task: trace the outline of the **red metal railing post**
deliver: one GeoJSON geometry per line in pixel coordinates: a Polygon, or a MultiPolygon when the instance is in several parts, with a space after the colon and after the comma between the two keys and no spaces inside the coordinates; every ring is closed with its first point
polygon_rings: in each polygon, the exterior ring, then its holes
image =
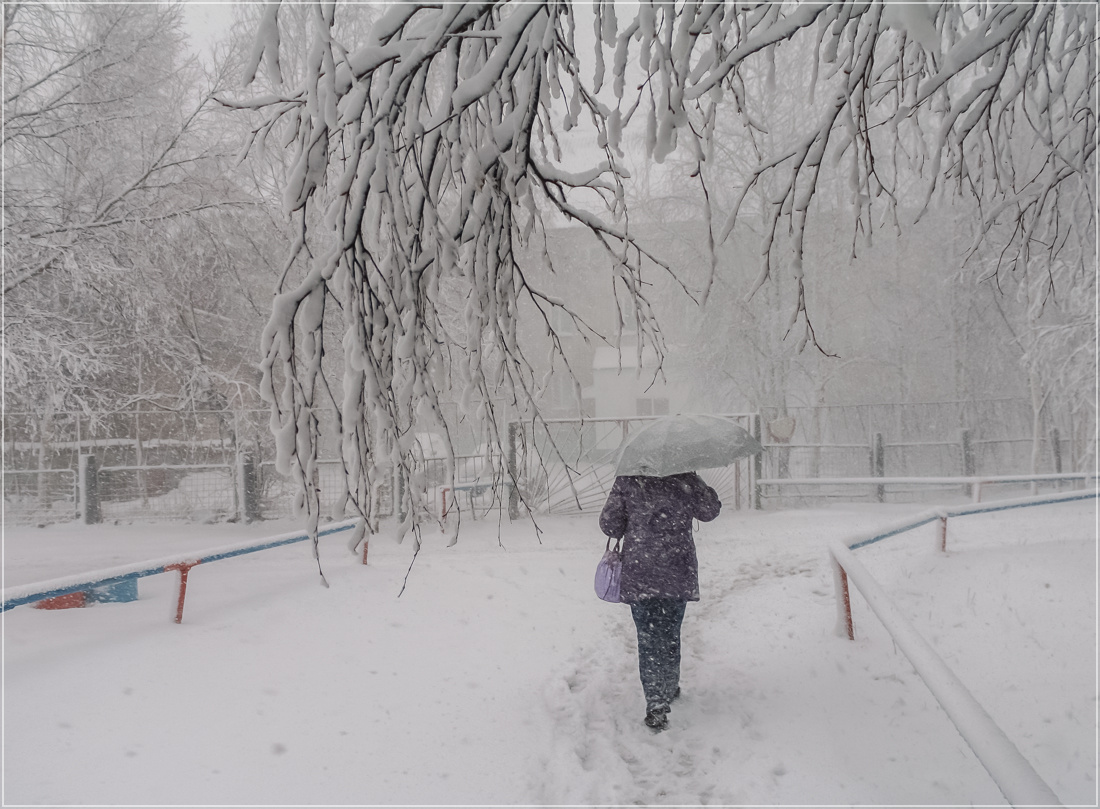
{"type": "Polygon", "coordinates": [[[368,547],[369,543],[367,538],[365,535],[362,541],[363,548],[362,553],[362,564],[367,566],[368,552],[368,547]]]}
{"type": "Polygon", "coordinates": [[[944,514],[940,519],[939,537],[940,541],[940,551],[946,553],[947,525],[948,517],[944,514]]]}
{"type": "Polygon", "coordinates": [[[182,619],[187,586],[188,574],[191,568],[201,562],[201,559],[196,561],[172,564],[165,567],[165,571],[173,570],[177,570],[180,574],[177,607],[174,622],[178,624],[182,623],[182,619]]]}
{"type": "Polygon", "coordinates": [[[847,573],[835,554],[830,554],[832,561],[834,573],[834,581],[838,602],[837,632],[839,635],[841,622],[843,621],[849,640],[854,640],[854,629],[847,573]]]}
{"type": "Polygon", "coordinates": [[[851,604],[847,574],[843,567],[838,564],[841,586],[842,597],[846,620],[847,635],[850,640],[854,640],[854,627],[852,615],[851,604]]]}

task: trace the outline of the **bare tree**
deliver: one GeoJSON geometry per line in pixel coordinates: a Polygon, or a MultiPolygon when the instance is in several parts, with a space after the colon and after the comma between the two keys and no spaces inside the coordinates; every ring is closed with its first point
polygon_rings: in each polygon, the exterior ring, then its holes
{"type": "MultiPolygon", "coordinates": [[[[754,82],[781,49],[808,48],[815,55],[805,113],[786,141],[761,157],[724,222],[709,225],[716,245],[732,231],[752,190],[765,183],[763,265],[752,289],[764,283],[779,260],[790,263],[792,323],[802,322],[803,344],[816,342],[804,288],[803,237],[822,173],[831,165],[844,168],[853,226],[864,231],[896,215],[903,166],[921,178],[925,197],[946,184],[983,201],[981,238],[1008,212],[1019,222],[1002,250],[1030,250],[1039,239],[1056,255],[1068,241],[1084,241],[1095,216],[1095,6],[1057,3],[880,4],[644,3],[621,25],[613,2],[596,2],[590,22],[565,1],[394,5],[361,40],[345,41],[334,33],[340,6],[312,5],[313,44],[305,81],[276,93],[232,102],[293,123],[295,164],[284,199],[300,223],[299,237],[264,336],[264,391],[271,404],[282,466],[297,468],[315,521],[316,409],[328,398],[338,404],[352,492],[370,492],[370,479],[408,461],[416,422],[440,421],[440,380],[448,373],[466,390],[462,400],[486,417],[490,379],[504,383],[517,404],[531,403],[536,383],[516,334],[516,312],[524,299],[545,316],[568,303],[540,293],[534,268],[517,262],[518,248],[543,240],[547,222],[565,219],[584,224],[606,247],[618,291],[638,321],[639,347],[663,348],[644,293],[643,256],[624,203],[623,132],[641,125],[648,157],[659,163],[679,148],[700,165],[711,159],[716,110],[732,102],[750,132],[758,127],[752,109],[767,104],[768,82],[754,82]],[[465,353],[452,352],[442,338],[438,292],[456,275],[467,283],[465,353]],[[590,134],[603,159],[578,169],[576,155],[561,155],[559,134],[575,128],[590,134]],[[338,380],[325,369],[324,323],[342,318],[344,366],[338,380]],[[1075,195],[1090,202],[1084,221],[1058,217],[1058,199],[1075,195]],[[1032,145],[1025,162],[1011,148],[1022,132],[1032,145]],[[323,211],[321,228],[306,228],[314,207],[323,211]],[[485,367],[491,345],[496,368],[485,367]]],[[[279,77],[279,5],[271,5],[260,26],[251,67],[279,77]]],[[[364,518],[371,502],[359,498],[364,518]]]]}
{"type": "MultiPolygon", "coordinates": [[[[202,393],[195,343],[182,336],[195,325],[194,310],[181,320],[180,308],[195,308],[179,288],[202,273],[214,243],[202,235],[215,227],[209,216],[227,205],[237,208],[250,201],[214,164],[228,148],[209,138],[208,116],[219,108],[208,102],[218,77],[203,77],[184,51],[179,6],[14,4],[4,7],[4,193],[5,393],[9,406],[41,412],[63,409],[117,409],[139,401],[170,407],[163,397],[202,393]],[[148,380],[159,374],[162,383],[151,387],[148,380]]],[[[217,275],[218,284],[203,284],[208,295],[232,285],[232,275],[217,275]]]]}
{"type": "Polygon", "coordinates": [[[211,205],[195,193],[181,206],[182,193],[169,205],[161,192],[167,185],[183,191],[188,167],[204,157],[189,140],[209,97],[191,98],[189,110],[180,103],[188,91],[189,68],[181,65],[178,9],[168,6],[145,9],[120,5],[73,7],[28,4],[14,8],[5,30],[5,84],[3,145],[5,150],[5,243],[4,292],[8,293],[61,263],[65,257],[98,240],[109,240],[112,229],[138,222],[152,224],[211,205]],[[139,139],[126,139],[123,134],[136,130],[139,139]]]}

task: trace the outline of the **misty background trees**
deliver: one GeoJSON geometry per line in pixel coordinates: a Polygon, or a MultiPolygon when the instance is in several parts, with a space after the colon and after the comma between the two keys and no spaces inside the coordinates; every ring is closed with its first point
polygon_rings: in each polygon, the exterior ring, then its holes
{"type": "MultiPolygon", "coordinates": [[[[210,55],[199,56],[184,40],[181,5],[5,5],[5,406],[48,422],[57,411],[112,412],[143,406],[177,410],[271,408],[281,471],[295,474],[314,522],[319,515],[317,460],[328,451],[341,457],[353,509],[371,518],[378,481],[407,468],[407,529],[415,523],[428,483],[412,474],[418,431],[500,448],[507,420],[584,409],[595,345],[631,355],[645,378],[675,388],[702,409],[780,413],[825,405],[1027,398],[1037,447],[1044,419],[1075,435],[1086,467],[1095,456],[1095,8],[1083,5],[795,5],[501,3],[374,7],[350,4],[243,6],[210,55]]],[[[498,451],[498,479],[510,472],[498,451]]]]}
{"type": "Polygon", "coordinates": [[[207,73],[185,49],[178,6],[8,4],[5,8],[5,177],[5,394],[8,409],[40,413],[65,410],[112,411],[140,402],[161,407],[224,406],[244,386],[256,384],[246,359],[224,349],[248,341],[267,295],[256,298],[255,276],[247,280],[246,238],[255,238],[255,227],[240,220],[255,201],[223,172],[240,138],[211,125],[211,94],[225,78],[207,73]]]}
{"type": "MultiPolygon", "coordinates": [[[[224,44],[217,59],[201,61],[186,41],[180,4],[11,4],[5,6],[4,51],[4,372],[6,409],[21,439],[73,440],[73,413],[87,416],[83,436],[109,429],[113,415],[141,411],[175,414],[258,407],[257,374],[251,349],[267,312],[271,285],[269,269],[285,251],[281,220],[253,166],[233,168],[249,125],[223,114],[212,94],[239,81],[240,45],[224,44]]],[[[248,40],[243,23],[237,40],[248,40]]]]}

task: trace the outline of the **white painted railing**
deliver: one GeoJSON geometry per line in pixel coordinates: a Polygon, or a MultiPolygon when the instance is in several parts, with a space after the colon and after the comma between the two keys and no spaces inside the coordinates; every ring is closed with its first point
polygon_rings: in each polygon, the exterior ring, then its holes
{"type": "Polygon", "coordinates": [[[971,487],[972,502],[981,502],[984,486],[1028,483],[1032,485],[1032,494],[1037,484],[1067,481],[1087,485],[1097,477],[1091,473],[1042,473],[1038,474],[928,477],[912,476],[819,477],[809,478],[761,478],[756,482],[760,488],[771,487],[781,488],[815,487],[822,488],[852,486],[873,487],[881,492],[882,487],[894,485],[925,486],[932,488],[941,488],[959,485],[971,487]]]}
{"type": "Polygon", "coordinates": [[[940,524],[940,549],[946,549],[948,519],[952,517],[1097,498],[1100,492],[1093,490],[933,510],[879,530],[858,535],[847,541],[833,541],[830,545],[837,587],[838,632],[855,639],[848,582],[853,583],[939,702],[1011,805],[1061,805],[1059,799],[959,679],[893,603],[885,591],[858,560],[853,551],[938,520],[940,524]]]}

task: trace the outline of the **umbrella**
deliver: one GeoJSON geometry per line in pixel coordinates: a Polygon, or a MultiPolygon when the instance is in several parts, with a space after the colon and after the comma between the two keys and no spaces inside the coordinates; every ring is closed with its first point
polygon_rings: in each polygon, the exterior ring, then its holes
{"type": "Polygon", "coordinates": [[[741,458],[757,454],[763,449],[759,441],[743,428],[725,418],[703,415],[679,415],[658,419],[627,438],[620,448],[615,476],[634,475],[660,477],[703,469],[726,466],[741,458]]]}

